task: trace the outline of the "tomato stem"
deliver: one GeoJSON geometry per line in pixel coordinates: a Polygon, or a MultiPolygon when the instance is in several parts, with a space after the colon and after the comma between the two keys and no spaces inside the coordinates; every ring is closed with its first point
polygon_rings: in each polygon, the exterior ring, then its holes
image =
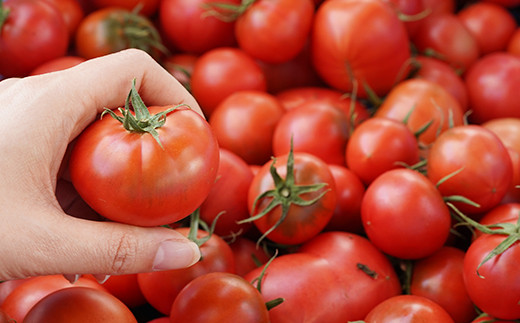
{"type": "Polygon", "coordinates": [[[0,1],[0,30],[1,30],[3,26],[6,19],[8,18],[10,11],[8,8],[4,8],[3,3],[3,1],[0,1]]]}
{"type": "Polygon", "coordinates": [[[228,3],[224,3],[212,2],[201,4],[204,10],[203,17],[211,16],[225,22],[233,22],[245,12],[256,0],[242,0],[240,4],[238,5],[228,3]]]}

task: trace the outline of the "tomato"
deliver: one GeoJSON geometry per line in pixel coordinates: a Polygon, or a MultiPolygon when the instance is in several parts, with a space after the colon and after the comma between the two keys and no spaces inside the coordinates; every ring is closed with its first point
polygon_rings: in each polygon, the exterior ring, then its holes
{"type": "Polygon", "coordinates": [[[497,4],[510,8],[520,5],[520,0],[484,0],[484,1],[493,3],[497,4]]]}
{"type": "Polygon", "coordinates": [[[30,277],[22,279],[17,279],[2,281],[0,284],[0,309],[5,299],[14,289],[28,280],[32,278],[33,277],[30,277]]]}
{"type": "Polygon", "coordinates": [[[107,291],[117,298],[127,306],[130,308],[132,308],[146,304],[146,300],[139,287],[137,279],[137,274],[125,274],[123,275],[111,275],[103,284],[107,291]]]}
{"type": "Polygon", "coordinates": [[[473,123],[482,123],[491,119],[509,117],[520,118],[520,105],[517,99],[517,89],[520,83],[520,57],[503,52],[489,54],[479,59],[469,71],[465,74],[465,82],[468,90],[469,104],[472,111],[468,119],[473,123]]]}
{"type": "Polygon", "coordinates": [[[520,306],[518,303],[518,295],[520,295],[520,283],[517,262],[520,255],[520,245],[517,240],[502,253],[493,257],[487,261],[483,263],[484,258],[496,247],[508,237],[506,235],[492,234],[484,234],[472,242],[466,252],[464,260],[464,278],[465,284],[468,294],[473,302],[479,309],[488,314],[499,319],[510,320],[516,319],[520,317],[520,306]]]}
{"type": "Polygon", "coordinates": [[[488,315],[489,314],[483,313],[480,315],[472,321],[469,323],[511,323],[515,323],[515,321],[503,320],[499,320],[488,315]]]}
{"type": "Polygon", "coordinates": [[[424,132],[419,135],[418,139],[421,144],[428,145],[432,143],[440,133],[447,130],[451,126],[462,125],[464,121],[463,115],[463,111],[459,103],[445,88],[431,81],[423,79],[411,79],[402,82],[392,89],[381,105],[374,114],[375,117],[384,117],[394,119],[402,122],[406,120],[407,126],[415,133],[431,123],[424,132]]]}
{"type": "Polygon", "coordinates": [[[171,322],[188,322],[192,323],[229,322],[258,323],[270,323],[268,310],[261,294],[250,282],[235,274],[219,272],[214,272],[197,277],[184,287],[177,296],[172,306],[170,317],[171,322]]]}
{"type": "MultiPolygon", "coordinates": [[[[480,224],[485,225],[492,225],[504,223],[509,223],[516,224],[518,220],[520,213],[520,203],[505,203],[492,208],[489,212],[485,213],[479,221],[480,224]]],[[[480,230],[476,229],[475,231],[475,238],[476,238],[483,234],[480,230]]]]}
{"type": "Polygon", "coordinates": [[[54,59],[48,61],[35,68],[29,75],[35,75],[47,73],[65,69],[72,67],[86,61],[86,59],[82,57],[76,56],[61,56],[61,57],[54,59]]]}
{"type": "Polygon", "coordinates": [[[429,179],[421,173],[404,168],[386,171],[373,181],[364,194],[361,207],[361,216],[366,234],[371,241],[384,252],[395,257],[405,259],[417,259],[429,256],[442,247],[449,235],[451,224],[451,218],[449,210],[440,193],[429,179]]]}
{"type": "MultiPolygon", "coordinates": [[[[216,1],[208,0],[164,0],[160,2],[159,13],[159,25],[166,41],[170,42],[177,50],[185,53],[196,54],[201,54],[212,49],[219,47],[234,46],[236,43],[234,32],[235,23],[219,19],[218,12],[224,14],[226,10],[217,11],[214,16],[210,14],[210,8],[205,7],[216,1]]],[[[240,4],[240,0],[219,0],[218,3],[231,6],[240,4]]]]}
{"type": "Polygon", "coordinates": [[[242,49],[253,57],[269,63],[279,63],[286,62],[296,57],[303,49],[308,39],[313,20],[314,12],[314,4],[312,0],[301,0],[297,1],[289,0],[259,0],[252,3],[236,20],[235,33],[238,45],[242,49]]]}
{"type": "Polygon", "coordinates": [[[276,126],[273,135],[273,152],[275,156],[280,156],[288,153],[292,147],[294,151],[310,153],[318,157],[327,163],[341,165],[345,165],[345,149],[349,136],[350,129],[348,117],[344,111],[335,107],[330,103],[318,100],[309,100],[296,108],[289,110],[281,117],[276,126]]]}
{"type": "Polygon", "coordinates": [[[234,257],[235,261],[235,272],[237,275],[244,276],[249,272],[257,268],[261,265],[265,264],[269,260],[271,256],[268,251],[264,248],[257,247],[257,243],[247,237],[239,236],[234,241],[229,244],[233,252],[234,257]]]}
{"type": "Polygon", "coordinates": [[[31,278],[18,286],[5,299],[1,307],[7,314],[18,322],[22,322],[29,311],[34,305],[47,295],[55,291],[66,288],[88,287],[101,290],[106,292],[106,289],[101,285],[92,279],[84,277],[80,277],[75,283],[71,283],[61,275],[50,275],[48,276],[39,276],[31,278]]]}
{"type": "Polygon", "coordinates": [[[400,21],[395,12],[387,3],[377,0],[337,0],[335,1],[325,1],[317,10],[311,35],[313,65],[327,84],[342,91],[351,93],[355,91],[359,98],[367,98],[366,86],[380,96],[385,95],[392,87],[406,76],[410,56],[409,39],[404,23],[400,21]]]}
{"type": "Polygon", "coordinates": [[[145,16],[132,12],[128,10],[115,7],[107,7],[89,13],[80,23],[77,29],[75,40],[75,49],[78,55],[87,59],[93,58],[116,52],[128,48],[138,48],[145,51],[157,59],[164,53],[165,49],[163,47],[160,36],[152,21],[145,16]]]}
{"type": "Polygon", "coordinates": [[[372,311],[366,316],[364,321],[367,323],[383,323],[398,322],[402,323],[425,322],[453,323],[454,321],[446,311],[438,304],[424,297],[412,295],[398,295],[382,302],[372,309],[372,311]]]}
{"type": "Polygon", "coordinates": [[[474,35],[468,30],[461,20],[454,14],[441,14],[430,17],[421,23],[412,41],[420,54],[429,54],[444,60],[463,73],[474,63],[477,61],[480,55],[479,47],[474,35]]]}
{"type": "Polygon", "coordinates": [[[518,56],[520,56],[520,28],[516,28],[511,37],[507,45],[506,52],[518,56]]]}
{"type": "MultiPolygon", "coordinates": [[[[337,277],[330,263],[323,258],[310,254],[298,252],[279,256],[270,263],[261,282],[261,292],[265,302],[282,297],[284,302],[268,311],[271,323],[301,322],[303,323],[320,322],[334,323],[345,322],[341,310],[344,299],[343,294],[344,290],[337,282],[337,277]]],[[[244,278],[250,282],[259,278],[264,267],[260,267],[247,274],[244,278]]]]}
{"type": "Polygon", "coordinates": [[[395,10],[397,14],[403,21],[409,36],[413,37],[422,19],[432,13],[426,9],[423,0],[383,0],[386,2],[395,10]]]}
{"type": "Polygon", "coordinates": [[[0,75],[7,77],[22,77],[28,75],[33,69],[47,61],[65,55],[69,44],[69,37],[66,25],[61,14],[56,7],[46,1],[32,0],[5,0],[0,3],[0,75]]]}
{"type": "Polygon", "coordinates": [[[157,11],[160,1],[161,0],[90,0],[91,4],[96,8],[116,7],[123,8],[130,11],[134,10],[139,9],[138,13],[148,16],[152,16],[157,11]]]}
{"type": "Polygon", "coordinates": [[[162,316],[164,317],[159,317],[151,320],[146,323],[170,323],[170,318],[167,316],[162,316]]]}
{"type": "Polygon", "coordinates": [[[517,29],[517,24],[513,15],[504,7],[497,4],[482,2],[478,2],[465,7],[458,12],[457,16],[476,39],[480,51],[480,55],[484,55],[493,52],[505,50],[513,33],[517,29]]]}
{"type": "Polygon", "coordinates": [[[188,54],[181,53],[168,56],[161,61],[165,69],[169,71],[181,84],[189,90],[190,88],[190,81],[194,66],[198,56],[193,54],[188,54]]]}
{"type": "Polygon", "coordinates": [[[326,225],[332,216],[336,205],[337,196],[334,179],[327,164],[319,158],[308,153],[292,151],[288,154],[277,157],[271,162],[265,163],[252,180],[248,194],[248,204],[251,216],[251,220],[262,234],[275,243],[294,245],[302,243],[317,235],[326,225]],[[271,175],[275,171],[279,176],[271,175]]]}
{"type": "Polygon", "coordinates": [[[410,129],[404,123],[391,119],[378,117],[374,117],[367,120],[355,128],[348,141],[345,153],[347,166],[351,170],[367,185],[383,173],[391,169],[408,166],[412,166],[419,162],[419,146],[416,138],[410,129]]]}
{"type": "Polygon", "coordinates": [[[455,322],[470,322],[477,314],[473,304],[466,291],[463,275],[463,264],[465,254],[463,250],[453,247],[445,246],[433,254],[425,258],[417,260],[413,264],[412,275],[410,285],[410,294],[425,297],[435,302],[441,306],[448,312],[455,322]]]}
{"type": "Polygon", "coordinates": [[[333,176],[336,188],[337,200],[336,207],[332,216],[324,229],[328,231],[344,231],[356,233],[362,233],[363,229],[360,212],[362,198],[365,191],[365,187],[363,183],[357,175],[349,169],[343,166],[337,165],[329,165],[329,168],[333,176]]]}
{"type": "MultiPolygon", "coordinates": [[[[218,168],[219,156],[218,143],[209,125],[202,116],[188,107],[156,106],[147,108],[142,101],[132,100],[134,110],[140,110],[138,118],[150,120],[147,127],[156,129],[148,133],[142,129],[127,130],[115,117],[107,116],[94,122],[79,135],[70,159],[70,173],[73,184],[80,195],[91,207],[104,217],[116,221],[144,226],[153,226],[173,223],[187,216],[197,209],[208,194],[215,180],[218,168]]],[[[123,111],[126,119],[134,116],[130,111],[122,110],[113,113],[121,118],[123,111]]],[[[131,92],[134,97],[138,94],[133,85],[131,92]]]]}
{"type": "Polygon", "coordinates": [[[337,310],[342,317],[342,322],[360,320],[364,318],[372,308],[384,300],[397,295],[401,294],[401,285],[398,277],[389,259],[365,237],[347,232],[324,232],[306,242],[299,248],[298,252],[311,254],[327,260],[338,277],[337,285],[342,291],[341,303],[337,310]]]}
{"type": "Polygon", "coordinates": [[[421,55],[417,55],[414,59],[419,66],[417,71],[414,75],[414,77],[432,81],[442,86],[457,99],[463,111],[468,110],[468,94],[464,80],[455,70],[455,69],[446,62],[438,58],[421,55]]]}
{"type": "Polygon", "coordinates": [[[267,87],[265,75],[260,67],[253,58],[238,48],[224,47],[220,47],[206,52],[199,57],[194,66],[190,84],[193,95],[200,105],[206,116],[210,117],[217,105],[230,95],[235,92],[243,90],[266,91],[267,87]]]}
{"type": "Polygon", "coordinates": [[[466,125],[452,128],[441,134],[430,149],[427,167],[428,178],[436,185],[443,196],[462,196],[479,205],[478,207],[466,203],[458,202],[452,202],[459,210],[468,215],[480,214],[489,210],[500,202],[510,188],[512,177],[512,163],[507,150],[498,137],[488,129],[477,125],[466,125]],[[444,179],[443,183],[439,182],[444,179]]]}
{"type": "Polygon", "coordinates": [[[223,100],[215,109],[210,117],[209,122],[214,132],[221,147],[231,151],[242,158],[246,163],[261,165],[269,161],[273,154],[273,136],[276,126],[285,112],[281,104],[274,96],[263,91],[244,91],[235,92],[223,100]]]}
{"type": "Polygon", "coordinates": [[[235,234],[242,234],[248,231],[251,226],[251,223],[237,224],[237,222],[249,217],[247,198],[247,192],[251,183],[253,178],[253,174],[248,164],[242,158],[228,150],[221,148],[220,153],[219,163],[216,180],[206,198],[200,206],[200,218],[208,224],[212,224],[215,221],[214,233],[223,236],[227,236],[235,234]]]}
{"type": "Polygon", "coordinates": [[[85,13],[80,3],[76,0],[45,0],[52,4],[59,10],[62,15],[71,39],[74,37],[76,31],[79,24],[84,17],[85,13]]]}
{"type": "Polygon", "coordinates": [[[108,292],[86,287],[77,287],[58,290],[49,294],[40,300],[27,314],[23,322],[32,323],[49,322],[62,323],[99,322],[138,323],[131,310],[120,301],[108,292]]]}
{"type": "MultiPolygon", "coordinates": [[[[170,310],[175,299],[184,286],[197,277],[210,272],[223,272],[234,273],[235,266],[233,253],[230,247],[222,238],[215,234],[212,234],[209,239],[200,246],[201,254],[201,260],[190,267],[180,269],[142,273],[137,274],[138,283],[142,292],[149,304],[160,312],[166,315],[170,315],[170,310]]],[[[198,229],[197,238],[200,239],[208,236],[208,232],[198,229]]],[[[174,229],[188,237],[189,228],[181,227],[181,228],[174,229]]]]}

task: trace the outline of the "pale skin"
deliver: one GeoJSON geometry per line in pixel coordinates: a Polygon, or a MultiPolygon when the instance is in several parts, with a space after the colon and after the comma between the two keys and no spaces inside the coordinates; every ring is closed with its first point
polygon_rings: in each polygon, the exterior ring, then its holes
{"type": "Polygon", "coordinates": [[[135,273],[188,267],[200,259],[200,251],[194,243],[175,231],[167,228],[144,228],[104,221],[91,220],[95,213],[86,206],[73,190],[67,176],[67,156],[74,138],[96,118],[105,106],[112,109],[122,106],[131,86],[131,81],[136,78],[136,88],[147,105],[167,105],[184,103],[202,114],[196,102],[180,83],[149,56],[142,51],[131,49],[86,62],[67,70],[32,77],[7,79],[0,82],[0,169],[2,175],[0,181],[0,281],[40,275],[63,274],[71,280],[78,274],[94,274],[100,279],[106,275],[135,273]]]}

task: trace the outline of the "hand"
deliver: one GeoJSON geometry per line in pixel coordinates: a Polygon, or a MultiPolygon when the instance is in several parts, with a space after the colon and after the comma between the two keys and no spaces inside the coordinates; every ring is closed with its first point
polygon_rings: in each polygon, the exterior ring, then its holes
{"type": "Polygon", "coordinates": [[[143,100],[150,105],[163,105],[185,103],[202,114],[196,102],[180,83],[149,56],[142,51],[132,49],[90,60],[67,70],[19,79],[7,79],[0,82],[0,175],[0,280],[12,279],[51,274],[94,274],[99,275],[122,274],[187,267],[198,261],[200,254],[198,247],[176,231],[165,228],[143,228],[117,223],[89,220],[94,213],[75,194],[70,183],[66,181],[66,156],[71,143],[76,136],[95,119],[104,107],[115,108],[122,106],[131,86],[132,79],[136,78],[136,86],[143,100]]]}

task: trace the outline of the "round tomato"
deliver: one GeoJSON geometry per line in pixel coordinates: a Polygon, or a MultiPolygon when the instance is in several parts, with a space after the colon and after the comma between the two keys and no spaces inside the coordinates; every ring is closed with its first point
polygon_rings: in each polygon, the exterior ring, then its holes
{"type": "Polygon", "coordinates": [[[116,7],[123,8],[130,11],[137,10],[137,8],[139,13],[144,15],[149,16],[153,15],[157,10],[160,2],[160,0],[90,0],[91,4],[96,8],[116,7]]]}
{"type": "Polygon", "coordinates": [[[0,75],[7,77],[22,77],[28,75],[33,69],[47,61],[65,55],[69,44],[69,37],[66,25],[62,15],[57,8],[47,1],[35,0],[5,0],[0,3],[0,75]]]}
{"type": "Polygon", "coordinates": [[[122,275],[113,275],[108,278],[103,284],[103,285],[107,290],[109,292],[116,297],[126,305],[130,308],[132,308],[146,304],[146,300],[139,287],[137,279],[137,274],[126,274],[122,275]]]}
{"type": "Polygon", "coordinates": [[[413,37],[420,23],[421,19],[422,19],[432,13],[424,7],[425,5],[422,0],[383,0],[386,2],[395,10],[397,14],[403,21],[409,36],[413,37]]]}
{"type": "Polygon", "coordinates": [[[70,158],[70,173],[72,182],[80,195],[94,210],[110,220],[144,226],[155,226],[173,223],[187,216],[197,209],[208,194],[216,178],[219,159],[218,143],[209,125],[201,115],[186,106],[146,107],[138,96],[137,91],[132,86],[132,105],[136,112],[136,116],[128,109],[112,112],[114,117],[108,116],[94,122],[79,136],[70,158]],[[139,119],[139,128],[126,129],[131,118],[139,119]]]}
{"type": "Polygon", "coordinates": [[[429,256],[442,247],[446,241],[450,232],[451,218],[449,210],[440,193],[429,179],[421,173],[404,168],[400,168],[385,172],[375,179],[367,189],[362,200],[361,215],[365,231],[369,239],[384,252],[392,256],[404,259],[417,259],[429,256]]]}
{"type": "Polygon", "coordinates": [[[219,272],[205,274],[194,279],[182,289],[176,298],[172,306],[170,316],[171,322],[209,323],[230,322],[253,323],[266,323],[270,322],[268,310],[261,294],[250,282],[235,274],[219,272]]]}
{"type": "Polygon", "coordinates": [[[520,28],[516,28],[511,37],[507,45],[506,52],[518,56],[520,56],[520,28]]]}
{"type": "MultiPolygon", "coordinates": [[[[507,204],[502,204],[495,207],[488,212],[483,215],[479,222],[480,224],[488,226],[492,226],[497,224],[508,223],[517,224],[520,214],[520,203],[505,203],[507,204]]],[[[474,238],[476,238],[483,234],[480,230],[476,229],[474,238]]],[[[493,227],[490,228],[493,229],[493,227]]]]}
{"type": "Polygon", "coordinates": [[[385,95],[394,85],[406,76],[408,67],[408,61],[411,55],[409,44],[409,38],[403,22],[399,20],[394,10],[389,4],[379,0],[337,0],[335,1],[325,1],[316,11],[311,37],[313,64],[319,74],[329,85],[342,91],[351,93],[355,91],[359,98],[368,98],[367,88],[381,96],[385,95]]]}
{"type": "Polygon", "coordinates": [[[233,252],[234,257],[235,261],[235,273],[241,276],[245,276],[249,272],[268,262],[271,256],[266,248],[259,248],[255,242],[249,238],[245,237],[237,237],[234,241],[229,244],[233,252]]]}
{"type": "Polygon", "coordinates": [[[190,81],[194,66],[198,56],[191,54],[180,53],[168,56],[161,61],[165,69],[169,71],[184,87],[190,90],[190,81]]]}
{"type": "Polygon", "coordinates": [[[52,4],[59,10],[62,15],[71,39],[72,39],[76,31],[79,24],[84,17],[85,13],[80,3],[76,0],[45,0],[52,4]]]}
{"type": "Polygon", "coordinates": [[[61,289],[49,294],[36,303],[27,314],[23,322],[30,323],[50,322],[59,323],[103,322],[126,323],[138,323],[130,309],[119,300],[108,292],[86,287],[71,288],[61,289]]]}
{"type": "Polygon", "coordinates": [[[61,57],[54,59],[48,61],[35,68],[29,75],[37,75],[65,69],[72,67],[86,61],[86,59],[82,57],[76,56],[61,56],[61,57]]]}
{"type": "Polygon", "coordinates": [[[265,163],[252,180],[248,194],[248,204],[251,216],[248,220],[252,221],[261,233],[272,241],[282,244],[296,245],[308,240],[318,234],[326,225],[332,216],[336,205],[337,196],[334,179],[327,164],[319,158],[306,152],[291,153],[276,158],[271,162],[265,163]]]}

